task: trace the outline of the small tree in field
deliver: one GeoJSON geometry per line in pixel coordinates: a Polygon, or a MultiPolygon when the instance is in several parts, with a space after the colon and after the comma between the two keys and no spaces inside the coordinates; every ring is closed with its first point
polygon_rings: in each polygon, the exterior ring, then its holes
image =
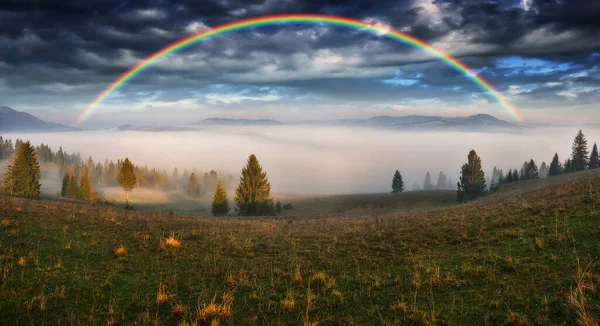
{"type": "Polygon", "coordinates": [[[485,175],[481,166],[481,160],[474,150],[471,150],[468,156],[468,162],[464,164],[461,170],[460,182],[457,183],[457,201],[461,203],[472,200],[485,194],[485,175]]]}
{"type": "Polygon", "coordinates": [[[93,190],[91,186],[87,169],[85,169],[80,182],[78,198],[82,200],[91,201],[93,193],[93,190]]]}
{"type": "Polygon", "coordinates": [[[212,216],[222,216],[227,215],[230,209],[226,190],[222,184],[221,180],[218,180],[215,190],[212,203],[212,216]]]}
{"type": "Polygon", "coordinates": [[[126,206],[129,207],[129,192],[135,188],[136,184],[136,180],[135,169],[133,165],[127,157],[123,162],[118,176],[118,181],[120,186],[125,190],[126,194],[126,206]]]}
{"type": "Polygon", "coordinates": [[[559,157],[557,153],[556,152],[551,162],[548,172],[548,176],[554,176],[559,175],[563,173],[563,168],[561,163],[559,159],[559,157]]]}
{"type": "Polygon", "coordinates": [[[403,192],[404,188],[403,180],[401,175],[397,169],[393,177],[392,186],[392,193],[398,193],[403,192]]]}
{"type": "Polygon", "coordinates": [[[588,159],[587,142],[584,135],[581,130],[580,130],[573,142],[571,163],[569,166],[569,172],[574,172],[581,171],[585,170],[588,164],[588,159]]]}
{"type": "Polygon", "coordinates": [[[246,165],[242,170],[240,178],[240,183],[236,191],[234,200],[238,211],[240,215],[248,215],[252,216],[261,215],[275,215],[275,209],[273,199],[270,195],[271,186],[266,174],[259,163],[255,155],[251,154],[246,165]]]}
{"type": "Polygon", "coordinates": [[[425,178],[424,183],[423,189],[426,190],[430,190],[434,188],[434,187],[431,180],[431,176],[429,172],[429,170],[426,174],[425,178]]]}
{"type": "Polygon", "coordinates": [[[69,173],[69,182],[67,187],[66,196],[66,197],[74,199],[77,198],[79,191],[76,174],[74,172],[70,172],[72,173],[69,173]]]}
{"type": "Polygon", "coordinates": [[[186,189],[187,194],[193,197],[198,197],[199,195],[199,191],[200,187],[198,183],[198,180],[195,173],[191,173],[189,177],[189,178],[187,186],[187,191],[186,189]]]}
{"type": "Polygon", "coordinates": [[[70,180],[70,176],[68,172],[64,174],[64,175],[61,188],[61,197],[67,197],[68,188],[70,180]]]}
{"type": "Polygon", "coordinates": [[[3,176],[2,185],[3,191],[11,195],[22,196],[32,198],[39,198],[41,186],[39,182],[41,175],[39,164],[35,154],[33,147],[28,140],[27,142],[20,142],[14,158],[7,166],[5,175],[3,176]]]}

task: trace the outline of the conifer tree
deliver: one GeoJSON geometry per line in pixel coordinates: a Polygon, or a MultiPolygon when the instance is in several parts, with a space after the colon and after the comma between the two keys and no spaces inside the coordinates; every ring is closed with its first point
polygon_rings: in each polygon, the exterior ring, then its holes
{"type": "Polygon", "coordinates": [[[426,190],[430,190],[434,188],[431,180],[431,176],[429,172],[429,170],[426,174],[425,178],[424,183],[423,189],[426,190]]]}
{"type": "Polygon", "coordinates": [[[481,160],[474,150],[471,150],[468,156],[468,162],[462,166],[460,180],[457,184],[457,201],[461,203],[472,200],[485,194],[485,175],[481,166],[481,160]]]}
{"type": "Polygon", "coordinates": [[[14,157],[11,157],[7,163],[4,169],[4,173],[2,179],[1,186],[2,192],[7,194],[12,195],[14,190],[14,183],[15,181],[12,175],[12,171],[14,162],[14,157]]]}
{"type": "Polygon", "coordinates": [[[446,189],[447,187],[447,178],[445,174],[441,171],[440,172],[438,176],[437,185],[436,189],[446,189]]]}
{"type": "Polygon", "coordinates": [[[218,180],[213,197],[212,206],[212,216],[222,216],[227,215],[230,209],[226,190],[220,180],[218,180]]]}
{"type": "Polygon", "coordinates": [[[582,171],[586,169],[588,164],[588,159],[587,142],[583,134],[581,129],[574,140],[572,148],[572,155],[570,167],[569,171],[573,172],[582,171]]]}
{"type": "Polygon", "coordinates": [[[564,168],[563,169],[564,173],[569,173],[573,172],[572,166],[572,162],[570,158],[569,158],[565,161],[564,166],[564,168]]]}
{"type": "Polygon", "coordinates": [[[125,190],[126,194],[126,206],[129,207],[129,192],[135,188],[136,184],[136,180],[135,169],[133,165],[127,157],[123,162],[118,176],[118,182],[121,187],[125,190]]]}
{"type": "Polygon", "coordinates": [[[562,165],[559,159],[559,157],[557,153],[556,152],[551,162],[548,172],[548,176],[554,176],[562,174],[562,165]]]}
{"type": "Polygon", "coordinates": [[[397,169],[393,177],[392,186],[392,193],[398,193],[403,192],[404,188],[403,180],[401,175],[397,169]]]}
{"type": "Polygon", "coordinates": [[[548,175],[548,166],[547,166],[545,161],[540,165],[539,172],[539,178],[546,178],[548,175]]]}
{"type": "Polygon", "coordinates": [[[41,186],[39,182],[41,175],[40,167],[35,154],[35,150],[29,141],[25,142],[19,141],[19,145],[16,152],[14,159],[3,179],[3,187],[5,192],[12,195],[21,196],[32,198],[39,198],[41,186]]]}
{"type": "Polygon", "coordinates": [[[187,194],[193,197],[198,197],[199,193],[199,187],[197,179],[195,173],[191,173],[189,177],[189,178],[187,186],[187,194]]]}
{"type": "Polygon", "coordinates": [[[93,192],[89,178],[89,175],[87,169],[84,169],[79,188],[78,198],[82,200],[91,201],[93,192]]]}
{"type": "Polygon", "coordinates": [[[594,143],[592,151],[590,155],[588,168],[591,169],[599,168],[600,166],[600,160],[596,143],[594,143]]]}
{"type": "Polygon", "coordinates": [[[67,193],[70,180],[70,178],[69,173],[65,173],[63,178],[61,190],[61,197],[67,197],[67,193]]]}
{"type": "Polygon", "coordinates": [[[247,160],[247,164],[242,170],[240,178],[240,183],[236,191],[234,200],[238,211],[240,215],[248,215],[252,216],[259,215],[275,215],[275,211],[273,199],[270,195],[271,186],[266,174],[259,163],[255,155],[251,154],[247,160]]]}
{"type": "Polygon", "coordinates": [[[77,178],[75,172],[71,172],[69,175],[69,183],[67,189],[66,197],[74,199],[77,198],[79,192],[77,178]]]}

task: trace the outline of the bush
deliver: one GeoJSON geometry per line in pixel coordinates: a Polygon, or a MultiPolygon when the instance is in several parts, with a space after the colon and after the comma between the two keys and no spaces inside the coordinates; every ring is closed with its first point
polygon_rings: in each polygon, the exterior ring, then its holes
{"type": "Polygon", "coordinates": [[[293,207],[294,206],[290,203],[283,205],[283,210],[291,210],[293,207]]]}

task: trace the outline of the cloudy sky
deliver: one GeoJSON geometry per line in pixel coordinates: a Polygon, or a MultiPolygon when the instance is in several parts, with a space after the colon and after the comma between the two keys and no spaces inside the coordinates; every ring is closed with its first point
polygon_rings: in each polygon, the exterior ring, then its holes
{"type": "MultiPolygon", "coordinates": [[[[56,0],[1,0],[0,5],[0,104],[52,121],[71,124],[91,100],[124,71],[150,54],[183,37],[225,23],[249,17],[281,13],[315,13],[345,16],[387,25],[420,38],[457,57],[489,81],[513,103],[528,122],[583,122],[600,120],[600,0],[398,0],[390,1],[356,0],[352,1],[330,0],[146,0],[127,1],[99,0],[74,1],[56,0]]],[[[287,26],[260,28],[219,36],[167,57],[138,76],[103,103],[87,123],[87,127],[110,126],[126,123],[180,125],[210,117],[274,118],[286,121],[415,114],[457,116],[484,112],[510,121],[510,116],[469,79],[421,51],[376,35],[324,25],[287,26]]]]}

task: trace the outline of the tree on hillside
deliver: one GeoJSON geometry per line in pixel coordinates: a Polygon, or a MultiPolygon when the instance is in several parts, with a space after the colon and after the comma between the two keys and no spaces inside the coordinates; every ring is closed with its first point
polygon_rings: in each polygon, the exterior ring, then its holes
{"type": "Polygon", "coordinates": [[[594,143],[592,151],[590,155],[588,167],[590,169],[600,168],[600,160],[596,143],[594,143]]]}
{"type": "Polygon", "coordinates": [[[559,159],[559,157],[557,153],[556,152],[551,162],[548,172],[548,176],[554,176],[559,175],[563,173],[563,168],[561,163],[559,159]]]}
{"type": "Polygon", "coordinates": [[[36,157],[35,150],[29,141],[25,142],[20,141],[14,159],[7,166],[7,170],[3,178],[2,184],[4,192],[13,195],[22,196],[32,198],[39,198],[41,186],[39,182],[41,175],[40,167],[36,157]]]}
{"type": "Polygon", "coordinates": [[[569,173],[573,172],[572,163],[571,159],[569,157],[566,161],[565,159],[564,167],[563,169],[564,173],[569,173]]]}
{"type": "Polygon", "coordinates": [[[200,187],[195,173],[191,173],[189,177],[186,191],[188,195],[192,196],[193,197],[198,197],[199,195],[199,191],[200,187]]]}
{"type": "Polygon", "coordinates": [[[222,216],[227,215],[230,209],[226,191],[221,181],[218,180],[213,197],[212,206],[212,216],[222,216]]]}
{"type": "Polygon", "coordinates": [[[92,200],[93,190],[89,179],[89,175],[87,169],[84,169],[79,188],[78,198],[82,200],[90,201],[92,200]]]}
{"type": "Polygon", "coordinates": [[[66,196],[67,198],[71,198],[73,199],[77,198],[79,191],[78,183],[77,180],[78,180],[76,175],[75,172],[70,172],[69,175],[69,182],[67,187],[66,196]]]}
{"type": "Polygon", "coordinates": [[[127,157],[122,163],[120,171],[118,177],[118,182],[121,187],[125,190],[126,194],[126,206],[129,207],[129,192],[135,188],[136,184],[136,180],[135,169],[133,165],[127,157]]]}
{"type": "Polygon", "coordinates": [[[548,175],[548,166],[547,166],[545,161],[540,165],[539,172],[539,178],[546,178],[548,175]]]}
{"type": "Polygon", "coordinates": [[[61,197],[67,197],[67,193],[70,180],[70,177],[68,172],[66,173],[65,173],[62,181],[61,192],[61,197]]]}
{"type": "Polygon", "coordinates": [[[586,169],[588,164],[588,159],[587,142],[583,134],[581,129],[574,140],[572,148],[572,153],[570,169],[571,172],[575,172],[582,171],[586,169]]]}
{"type": "Polygon", "coordinates": [[[461,203],[472,200],[485,194],[485,175],[481,166],[481,160],[474,150],[471,150],[468,156],[468,162],[462,166],[460,180],[457,184],[457,201],[461,203]]]}
{"type": "Polygon", "coordinates": [[[398,193],[403,192],[404,188],[404,185],[402,177],[398,170],[396,170],[394,176],[393,175],[392,188],[392,193],[398,193]]]}
{"type": "Polygon", "coordinates": [[[275,210],[273,200],[270,195],[271,186],[266,174],[259,163],[255,155],[251,154],[247,160],[247,164],[242,170],[240,178],[240,182],[236,192],[234,199],[239,215],[275,215],[275,210]]]}
{"type": "Polygon", "coordinates": [[[434,188],[434,187],[431,180],[431,176],[429,172],[429,170],[426,174],[425,178],[424,183],[423,189],[426,190],[430,190],[434,188]]]}
{"type": "Polygon", "coordinates": [[[525,161],[522,168],[520,172],[520,179],[523,180],[537,179],[539,176],[538,168],[536,164],[532,158],[529,162],[525,161]]]}

